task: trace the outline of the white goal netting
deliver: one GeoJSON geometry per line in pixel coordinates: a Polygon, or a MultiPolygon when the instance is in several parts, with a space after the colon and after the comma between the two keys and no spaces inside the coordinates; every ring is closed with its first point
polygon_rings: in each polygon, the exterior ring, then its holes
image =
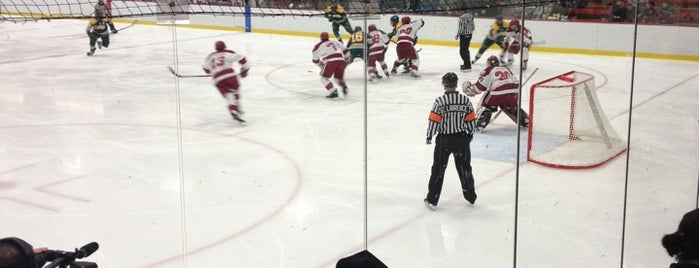
{"type": "Polygon", "coordinates": [[[593,76],[586,73],[573,71],[539,82],[531,86],[530,95],[530,114],[528,150],[527,155],[529,161],[552,167],[565,168],[587,168],[599,166],[626,150],[626,144],[617,134],[610,124],[598,100],[593,76]]]}

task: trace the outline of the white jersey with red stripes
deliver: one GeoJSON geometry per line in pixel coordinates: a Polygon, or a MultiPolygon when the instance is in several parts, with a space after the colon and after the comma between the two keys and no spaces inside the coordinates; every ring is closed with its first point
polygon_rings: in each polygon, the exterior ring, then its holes
{"type": "Polygon", "coordinates": [[[239,65],[241,72],[249,69],[245,56],[238,54],[231,50],[222,50],[210,54],[205,60],[203,67],[206,73],[210,74],[214,82],[217,83],[228,78],[236,76],[234,68],[235,65],[239,65]]]}
{"type": "Polygon", "coordinates": [[[527,28],[523,27],[516,27],[518,28],[509,27],[505,33],[505,42],[511,45],[513,43],[519,43],[521,39],[524,43],[524,46],[528,47],[531,45],[532,41],[532,37],[530,32],[527,28]],[[523,39],[522,40],[522,35],[523,35],[523,39]]]}
{"type": "Polygon", "coordinates": [[[519,80],[511,71],[507,66],[490,66],[481,72],[478,80],[475,85],[480,91],[490,91],[490,95],[499,95],[515,93],[517,94],[519,90],[519,80]]]}
{"type": "Polygon", "coordinates": [[[368,53],[369,56],[382,54],[385,50],[390,39],[384,31],[380,30],[370,31],[368,35],[370,45],[368,53]]]}
{"type": "Polygon", "coordinates": [[[403,24],[398,30],[397,43],[407,43],[414,44],[418,31],[424,26],[424,22],[421,18],[411,22],[407,24],[403,24]]]}
{"type": "Polygon", "coordinates": [[[316,64],[325,64],[331,61],[345,61],[348,56],[348,49],[340,42],[333,40],[325,40],[327,41],[322,41],[315,45],[313,49],[313,62],[316,64]]]}

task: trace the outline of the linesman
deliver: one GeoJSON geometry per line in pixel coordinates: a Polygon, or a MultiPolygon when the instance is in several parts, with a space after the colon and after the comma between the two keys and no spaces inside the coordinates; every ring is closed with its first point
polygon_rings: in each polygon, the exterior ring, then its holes
{"type": "Polygon", "coordinates": [[[459,66],[462,72],[471,72],[471,64],[470,53],[469,49],[473,33],[475,29],[474,17],[471,11],[467,11],[461,15],[459,19],[458,31],[454,39],[460,40],[459,44],[460,48],[460,56],[464,64],[459,66]]]}
{"type": "Polygon", "coordinates": [[[432,137],[437,134],[430,177],[428,187],[428,193],[424,201],[428,209],[435,210],[440,197],[446,169],[449,157],[453,153],[456,168],[459,177],[464,198],[472,204],[476,201],[476,196],[472,171],[470,145],[475,128],[475,114],[473,106],[467,96],[456,91],[458,80],[457,74],[448,71],[442,78],[442,83],[445,93],[436,99],[429,116],[426,140],[426,144],[432,144],[432,137]]]}

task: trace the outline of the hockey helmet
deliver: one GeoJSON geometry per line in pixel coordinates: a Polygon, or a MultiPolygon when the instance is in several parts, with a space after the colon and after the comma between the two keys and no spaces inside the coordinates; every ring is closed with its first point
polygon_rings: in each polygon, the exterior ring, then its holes
{"type": "Polygon", "coordinates": [[[409,24],[411,22],[411,18],[409,16],[405,16],[401,18],[401,23],[404,24],[409,24]]]}
{"type": "Polygon", "coordinates": [[[362,29],[360,26],[356,26],[354,30],[355,32],[359,32],[363,30],[362,29]]]}
{"type": "Polygon", "coordinates": [[[377,29],[375,25],[373,24],[372,24],[368,26],[368,30],[369,32],[376,31],[377,29]]]}
{"type": "Polygon", "coordinates": [[[323,41],[327,41],[329,38],[329,36],[327,32],[321,32],[320,35],[320,40],[323,41]]]}
{"type": "Polygon", "coordinates": [[[452,88],[456,88],[458,83],[458,77],[455,73],[451,72],[447,72],[449,73],[444,74],[442,78],[442,82],[443,86],[452,88]]]}
{"type": "Polygon", "coordinates": [[[514,19],[510,21],[509,27],[514,30],[517,31],[520,29],[520,24],[519,20],[515,19],[514,19]]]}
{"type": "Polygon", "coordinates": [[[395,15],[391,17],[390,20],[392,25],[394,25],[398,23],[399,19],[400,18],[396,15],[395,15]]]}
{"type": "Polygon", "coordinates": [[[487,62],[488,66],[499,66],[500,64],[498,57],[494,55],[490,55],[492,56],[488,57],[487,62]]]}
{"type": "Polygon", "coordinates": [[[226,44],[222,41],[216,41],[215,44],[215,49],[218,51],[222,51],[226,49],[226,44]]]}

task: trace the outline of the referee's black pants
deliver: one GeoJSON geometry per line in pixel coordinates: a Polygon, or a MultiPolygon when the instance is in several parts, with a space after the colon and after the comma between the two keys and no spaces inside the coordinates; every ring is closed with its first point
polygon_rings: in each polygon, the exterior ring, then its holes
{"type": "Polygon", "coordinates": [[[463,62],[464,68],[470,70],[471,68],[471,62],[470,51],[469,49],[472,37],[472,34],[468,34],[464,35],[460,35],[459,37],[460,43],[460,56],[463,62]]]}
{"type": "Polygon", "coordinates": [[[472,172],[471,159],[470,144],[472,136],[466,133],[457,133],[455,134],[438,134],[436,138],[433,159],[433,164],[431,170],[431,174],[428,187],[427,201],[434,205],[437,205],[441,194],[444,178],[445,171],[447,166],[450,154],[453,154],[456,168],[460,180],[462,191],[465,197],[468,192],[475,192],[474,180],[472,172]]]}

